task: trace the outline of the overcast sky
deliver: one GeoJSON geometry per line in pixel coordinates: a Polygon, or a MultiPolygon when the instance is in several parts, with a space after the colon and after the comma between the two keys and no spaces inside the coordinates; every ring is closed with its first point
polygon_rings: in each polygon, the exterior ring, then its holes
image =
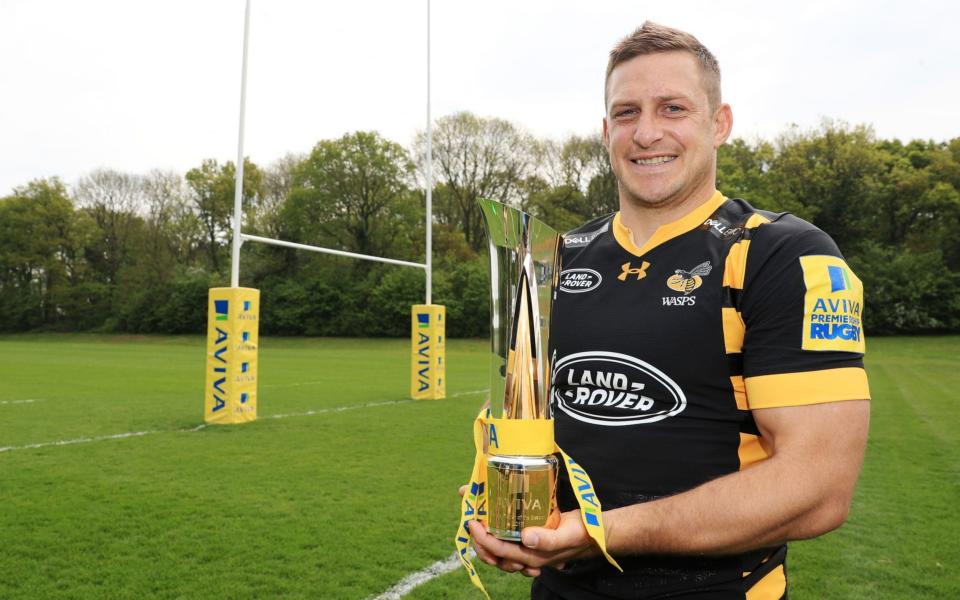
{"type": "MultiPolygon", "coordinates": [[[[949,139],[960,135],[960,55],[955,38],[960,9],[955,2],[734,1],[678,2],[555,0],[432,0],[433,117],[462,110],[509,119],[537,135],[559,138],[598,131],[603,114],[602,83],[607,54],[612,45],[647,18],[692,32],[713,51],[721,63],[724,99],[734,107],[734,137],[774,136],[793,123],[812,129],[825,117],[872,124],[880,137],[949,139]]],[[[209,156],[221,161],[236,160],[244,0],[84,0],[0,0],[0,196],[37,177],[59,176],[69,184],[95,168],[108,167],[138,174],[159,167],[184,172],[209,156]]],[[[306,152],[319,140],[357,130],[375,130],[406,146],[426,121],[426,0],[343,0],[338,2],[253,0],[250,43],[245,154],[263,166],[290,152],[306,152]]]]}

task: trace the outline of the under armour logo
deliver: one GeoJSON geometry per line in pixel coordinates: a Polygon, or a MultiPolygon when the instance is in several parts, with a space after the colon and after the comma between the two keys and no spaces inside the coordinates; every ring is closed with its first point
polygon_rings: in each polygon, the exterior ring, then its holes
{"type": "Polygon", "coordinates": [[[622,265],[622,273],[617,277],[621,281],[626,281],[629,274],[630,275],[636,275],[636,281],[646,277],[646,270],[650,265],[650,263],[644,260],[639,268],[631,268],[631,263],[627,262],[622,265]]]}

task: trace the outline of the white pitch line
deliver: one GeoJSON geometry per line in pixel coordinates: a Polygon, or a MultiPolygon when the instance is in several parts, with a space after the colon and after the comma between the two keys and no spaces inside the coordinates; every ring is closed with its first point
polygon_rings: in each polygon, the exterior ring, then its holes
{"type": "Polygon", "coordinates": [[[487,392],[489,391],[488,387],[483,389],[461,392],[451,395],[451,398],[461,397],[462,396],[473,395],[487,392]]]}
{"type": "MultiPolygon", "coordinates": [[[[260,387],[273,389],[278,388],[298,387],[303,386],[313,385],[330,384],[329,380],[316,380],[314,381],[309,381],[289,383],[269,384],[261,384],[260,387]]],[[[452,397],[460,397],[460,396],[476,394],[488,391],[488,388],[483,388],[485,389],[462,392],[450,396],[452,397]]]]}
{"type": "Polygon", "coordinates": [[[279,388],[294,387],[310,385],[326,384],[330,382],[327,380],[317,380],[315,381],[310,381],[290,383],[272,384],[263,384],[259,386],[262,388],[279,388]]]}
{"type": "MultiPolygon", "coordinates": [[[[151,430],[116,434],[37,443],[20,446],[10,446],[0,447],[0,453],[12,451],[71,445],[126,438],[143,436],[161,433],[181,433],[194,432],[206,428],[208,424],[202,424],[195,427],[172,430],[151,430]]],[[[262,418],[280,419],[294,417],[310,416],[391,405],[406,404],[415,401],[407,400],[388,401],[319,409],[296,413],[266,415],[262,418]]],[[[479,393],[487,390],[478,390],[455,394],[451,397],[479,393]]]]}
{"type": "Polygon", "coordinates": [[[415,588],[441,575],[445,574],[458,568],[462,564],[456,552],[454,552],[450,557],[436,562],[417,572],[410,574],[381,594],[369,600],[398,600],[410,592],[415,588]]]}
{"type": "Polygon", "coordinates": [[[27,404],[31,403],[40,402],[45,399],[25,399],[21,400],[14,400],[0,401],[0,405],[6,405],[27,404]]]}
{"type": "MultiPolygon", "coordinates": [[[[161,433],[185,433],[198,431],[207,427],[207,424],[201,424],[191,428],[168,430],[151,430],[116,434],[37,443],[20,446],[10,446],[0,447],[0,453],[17,450],[36,449],[50,447],[63,446],[143,436],[161,433]]],[[[319,409],[296,413],[266,415],[262,418],[279,419],[294,417],[312,416],[368,408],[411,403],[415,400],[402,400],[388,401],[319,409]]],[[[457,397],[482,393],[488,391],[485,389],[455,393],[450,397],[457,397]]],[[[25,399],[20,401],[3,401],[8,403],[27,402],[25,399]]],[[[38,401],[42,399],[34,399],[28,401],[38,401]]]]}
{"type": "MultiPolygon", "coordinates": [[[[290,417],[309,416],[353,410],[363,408],[371,408],[390,405],[408,404],[416,401],[411,399],[403,399],[405,400],[386,401],[369,403],[358,405],[351,405],[339,407],[309,410],[304,412],[266,415],[262,418],[272,418],[277,419],[290,417]]],[[[450,396],[452,398],[482,393],[487,391],[487,389],[483,389],[457,393],[450,396]]]]}
{"type": "MultiPolygon", "coordinates": [[[[156,433],[162,433],[162,431],[142,431],[138,432],[131,432],[109,435],[56,441],[31,444],[22,446],[12,446],[0,447],[0,452],[4,452],[16,450],[33,449],[55,446],[61,446],[88,443],[99,441],[143,436],[156,433]]],[[[183,432],[188,430],[179,430],[183,432]]]]}
{"type": "Polygon", "coordinates": [[[290,417],[313,416],[323,414],[341,412],[364,408],[371,408],[390,405],[413,403],[413,400],[400,400],[379,402],[356,405],[349,405],[345,406],[310,410],[305,412],[280,414],[265,415],[263,418],[281,419],[290,417]]]}

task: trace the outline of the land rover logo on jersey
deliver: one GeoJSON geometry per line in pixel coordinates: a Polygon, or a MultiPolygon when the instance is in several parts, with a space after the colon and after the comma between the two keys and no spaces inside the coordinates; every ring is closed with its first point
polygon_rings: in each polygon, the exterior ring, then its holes
{"type": "Polygon", "coordinates": [[[687,401],[680,387],[659,369],[637,358],[625,354],[603,351],[573,353],[558,359],[554,366],[553,400],[558,408],[573,418],[584,422],[608,426],[623,426],[657,422],[676,415],[685,409],[687,401]]]}
{"type": "Polygon", "coordinates": [[[559,287],[561,291],[572,293],[582,293],[591,291],[599,287],[602,281],[602,277],[599,272],[592,269],[582,268],[575,268],[562,271],[560,276],[559,287]]]}
{"type": "Polygon", "coordinates": [[[667,286],[671,289],[687,295],[698,288],[702,285],[702,278],[708,275],[713,270],[709,260],[698,265],[689,271],[681,269],[676,269],[675,274],[669,277],[667,281],[667,286]]]}

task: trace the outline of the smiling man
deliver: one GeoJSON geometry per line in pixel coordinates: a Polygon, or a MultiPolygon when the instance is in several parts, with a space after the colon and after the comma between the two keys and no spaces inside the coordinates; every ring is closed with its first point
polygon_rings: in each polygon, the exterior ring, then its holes
{"type": "Polygon", "coordinates": [[[606,563],[585,531],[567,482],[559,483],[561,519],[558,529],[526,528],[520,545],[495,539],[476,521],[470,525],[479,558],[501,569],[533,576],[532,598],[596,599],[661,598],[774,600],[787,597],[786,541],[815,537],[840,526],[847,516],[866,443],[869,418],[869,391],[863,367],[862,286],[828,235],[792,215],[756,210],[743,200],[725,198],[716,188],[716,151],[731,134],[732,110],[721,98],[719,65],[711,53],[690,34],[648,22],[613,49],[606,74],[604,139],[618,184],[620,211],[589,223],[564,236],[560,274],[595,273],[588,288],[556,288],[550,344],[554,370],[551,397],[557,442],[590,473],[601,501],[608,549],[623,567],[622,573],[606,563]]]}

